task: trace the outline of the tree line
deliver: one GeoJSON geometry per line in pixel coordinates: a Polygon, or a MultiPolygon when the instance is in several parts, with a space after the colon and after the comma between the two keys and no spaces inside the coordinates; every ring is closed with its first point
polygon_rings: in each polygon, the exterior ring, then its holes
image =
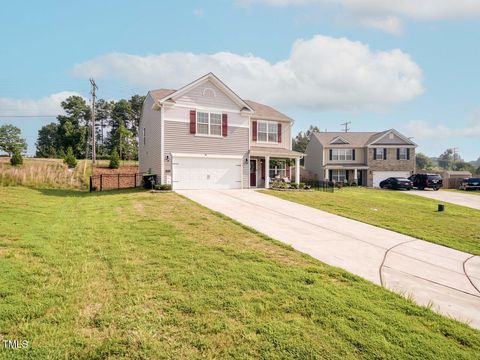
{"type": "MultiPolygon", "coordinates": [[[[144,97],[139,95],[135,95],[128,99],[122,99],[118,101],[108,101],[100,98],[95,105],[95,133],[97,158],[102,159],[110,158],[112,153],[117,152],[121,160],[138,160],[138,129],[144,97]]],[[[55,122],[45,125],[39,130],[36,145],[36,157],[49,158],[65,158],[67,152],[72,153],[75,158],[87,158],[91,156],[91,130],[92,112],[91,108],[81,96],[71,96],[62,102],[61,106],[66,115],[58,115],[55,122]]]]}

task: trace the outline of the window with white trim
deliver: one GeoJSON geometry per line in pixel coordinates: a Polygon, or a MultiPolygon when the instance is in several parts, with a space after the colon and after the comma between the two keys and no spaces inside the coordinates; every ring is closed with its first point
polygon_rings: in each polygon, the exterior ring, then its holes
{"type": "Polygon", "coordinates": [[[278,142],[278,124],[275,122],[258,121],[257,130],[257,137],[259,142],[278,142]]]}
{"type": "Polygon", "coordinates": [[[272,160],[270,160],[269,177],[272,179],[279,178],[277,179],[282,179],[286,177],[286,161],[272,160]]]}
{"type": "Polygon", "coordinates": [[[332,149],[332,160],[353,160],[353,149],[332,149]]]}
{"type": "Polygon", "coordinates": [[[406,148],[399,148],[399,160],[408,160],[408,149],[406,148]]]}
{"type": "Polygon", "coordinates": [[[375,160],[384,160],[384,148],[376,148],[376,153],[375,160]]]}
{"type": "Polygon", "coordinates": [[[344,182],[346,179],[346,170],[332,170],[332,179],[330,180],[337,182],[344,182]]]}
{"type": "Polygon", "coordinates": [[[217,113],[212,113],[197,111],[196,114],[196,133],[200,135],[215,136],[222,136],[222,115],[217,113]]]}

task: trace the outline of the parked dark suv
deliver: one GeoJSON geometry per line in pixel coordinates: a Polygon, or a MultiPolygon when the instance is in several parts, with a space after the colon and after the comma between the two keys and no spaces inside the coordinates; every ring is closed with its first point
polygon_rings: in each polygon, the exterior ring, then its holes
{"type": "Polygon", "coordinates": [[[413,187],[419,189],[419,190],[423,190],[426,188],[431,188],[436,191],[440,189],[443,185],[443,181],[441,176],[437,174],[427,174],[423,173],[425,174],[415,174],[409,177],[413,184],[413,187]]]}
{"type": "Polygon", "coordinates": [[[460,185],[459,189],[462,190],[480,190],[480,178],[465,178],[467,179],[463,179],[462,183],[460,185]]]}

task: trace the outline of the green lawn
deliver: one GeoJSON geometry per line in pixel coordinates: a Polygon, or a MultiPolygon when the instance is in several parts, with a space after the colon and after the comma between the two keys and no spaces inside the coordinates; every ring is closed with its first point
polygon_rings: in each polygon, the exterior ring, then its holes
{"type": "Polygon", "coordinates": [[[417,196],[413,196],[400,191],[391,191],[360,188],[344,188],[333,193],[319,191],[303,192],[262,191],[262,192],[329,212],[425,240],[477,255],[480,255],[480,211],[448,203],[445,212],[437,212],[438,201],[417,196]]]}
{"type": "Polygon", "coordinates": [[[171,358],[245,358],[412,359],[480,359],[480,332],[421,307],[406,299],[341,270],[328,266],[257,233],[173,193],[149,193],[138,191],[87,194],[73,190],[36,190],[19,187],[0,188],[0,339],[29,340],[28,349],[8,350],[0,346],[0,359],[110,359],[125,358],[148,359],[171,358]]]}

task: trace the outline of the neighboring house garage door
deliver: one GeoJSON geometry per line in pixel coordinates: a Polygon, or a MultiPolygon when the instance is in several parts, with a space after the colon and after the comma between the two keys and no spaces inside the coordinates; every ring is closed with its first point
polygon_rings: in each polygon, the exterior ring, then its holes
{"type": "Polygon", "coordinates": [[[236,189],[242,187],[241,176],[241,172],[242,158],[225,157],[210,155],[206,157],[182,155],[173,155],[173,167],[172,171],[173,183],[173,189],[177,190],[184,189],[236,189]]]}
{"type": "Polygon", "coordinates": [[[390,177],[404,177],[408,178],[410,176],[410,172],[408,171],[373,171],[373,187],[379,187],[379,183],[383,180],[384,180],[390,177]]]}

